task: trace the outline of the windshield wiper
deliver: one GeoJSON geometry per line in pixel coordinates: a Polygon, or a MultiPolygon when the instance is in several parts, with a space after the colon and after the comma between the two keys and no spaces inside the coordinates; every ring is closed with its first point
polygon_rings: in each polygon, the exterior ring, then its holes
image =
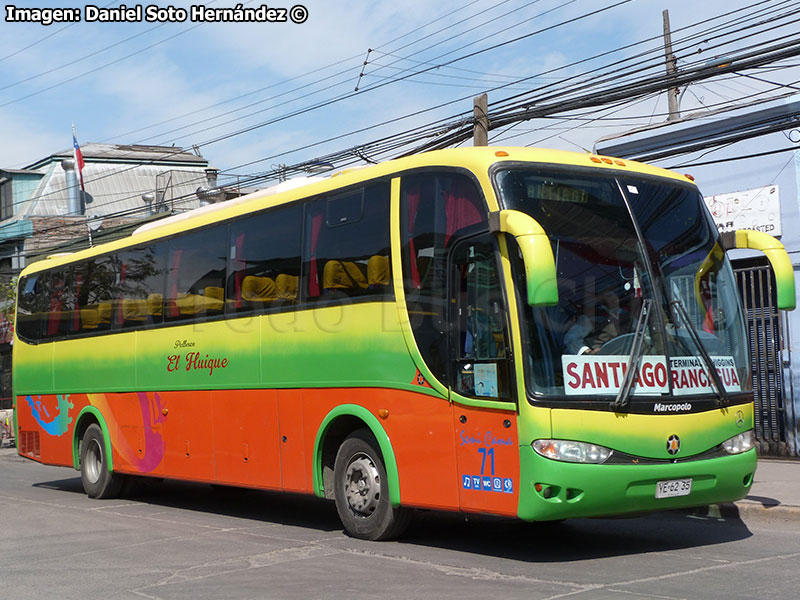
{"type": "Polygon", "coordinates": [[[670,303],[673,308],[682,321],[704,362],[709,372],[710,378],[717,393],[718,398],[717,403],[719,407],[725,407],[729,405],[729,399],[727,391],[711,358],[696,331],[685,308],[680,300],[676,299],[670,303]]]}
{"type": "Polygon", "coordinates": [[[631,350],[628,361],[628,368],[625,374],[621,387],[615,400],[610,403],[610,408],[616,412],[620,412],[626,409],[630,402],[630,397],[636,374],[638,373],[640,367],[643,350],[643,345],[647,324],[649,320],[650,310],[652,303],[652,299],[648,298],[643,300],[635,331],[631,350]]]}

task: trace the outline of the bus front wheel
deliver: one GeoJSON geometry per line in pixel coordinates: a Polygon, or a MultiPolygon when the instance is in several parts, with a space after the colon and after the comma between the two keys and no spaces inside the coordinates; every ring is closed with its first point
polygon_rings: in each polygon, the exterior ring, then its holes
{"type": "Polygon", "coordinates": [[[388,485],[385,467],[377,443],[368,430],[359,430],[347,437],[338,450],[334,468],[335,502],[339,516],[347,533],[353,537],[369,540],[385,540],[399,536],[409,523],[409,513],[407,509],[392,506],[389,500],[388,485]]]}
{"type": "Polygon", "coordinates": [[[119,493],[124,480],[124,476],[110,471],[103,432],[98,424],[91,424],[86,430],[80,444],[80,467],[82,483],[85,491],[89,497],[99,499],[116,497],[119,493]]]}

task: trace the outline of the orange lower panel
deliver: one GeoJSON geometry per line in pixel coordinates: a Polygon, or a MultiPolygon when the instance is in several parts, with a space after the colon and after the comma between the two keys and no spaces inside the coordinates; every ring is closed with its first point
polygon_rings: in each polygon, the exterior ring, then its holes
{"type": "MultiPolygon", "coordinates": [[[[320,425],[331,410],[345,403],[361,406],[377,417],[381,408],[388,412],[388,418],[378,419],[390,438],[398,468],[401,501],[404,505],[455,510],[468,509],[515,514],[517,494],[478,494],[464,491],[457,456],[462,426],[454,423],[453,407],[445,400],[407,391],[377,388],[338,389],[193,391],[104,394],[71,394],[67,396],[18,397],[20,431],[39,431],[39,460],[52,464],[72,465],[72,444],[75,420],[84,407],[92,406],[103,415],[110,433],[115,471],[255,487],[309,492],[313,490],[314,444],[320,425]]],[[[515,428],[503,429],[501,424],[506,415],[515,422],[514,413],[470,414],[469,423],[492,429],[499,438],[513,437],[516,446],[515,428]]],[[[464,472],[479,472],[477,449],[466,453],[461,449],[458,460],[464,472]]],[[[518,474],[510,474],[519,463],[501,458],[501,453],[512,450],[504,444],[496,449],[498,464],[518,481],[518,474]]]]}

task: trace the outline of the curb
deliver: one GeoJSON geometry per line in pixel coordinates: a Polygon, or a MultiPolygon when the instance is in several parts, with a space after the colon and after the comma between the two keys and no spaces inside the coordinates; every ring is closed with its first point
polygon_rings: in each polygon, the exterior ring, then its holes
{"type": "Polygon", "coordinates": [[[735,506],[738,510],[740,518],[752,517],[761,518],[771,518],[783,520],[800,520],[800,506],[777,503],[765,503],[754,501],[743,500],[735,503],[735,506]]]}
{"type": "Polygon", "coordinates": [[[738,520],[754,519],[793,520],[800,520],[800,506],[788,505],[777,503],[765,503],[754,501],[742,500],[736,502],[713,504],[692,511],[693,515],[702,517],[738,520]]]}

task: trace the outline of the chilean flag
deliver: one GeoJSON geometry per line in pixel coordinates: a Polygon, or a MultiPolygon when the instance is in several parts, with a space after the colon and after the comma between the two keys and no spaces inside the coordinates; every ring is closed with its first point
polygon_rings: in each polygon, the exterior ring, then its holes
{"type": "Polygon", "coordinates": [[[81,190],[85,192],[84,182],[82,173],[85,163],[73,128],[73,142],[74,156],[76,163],[81,190]]]}

